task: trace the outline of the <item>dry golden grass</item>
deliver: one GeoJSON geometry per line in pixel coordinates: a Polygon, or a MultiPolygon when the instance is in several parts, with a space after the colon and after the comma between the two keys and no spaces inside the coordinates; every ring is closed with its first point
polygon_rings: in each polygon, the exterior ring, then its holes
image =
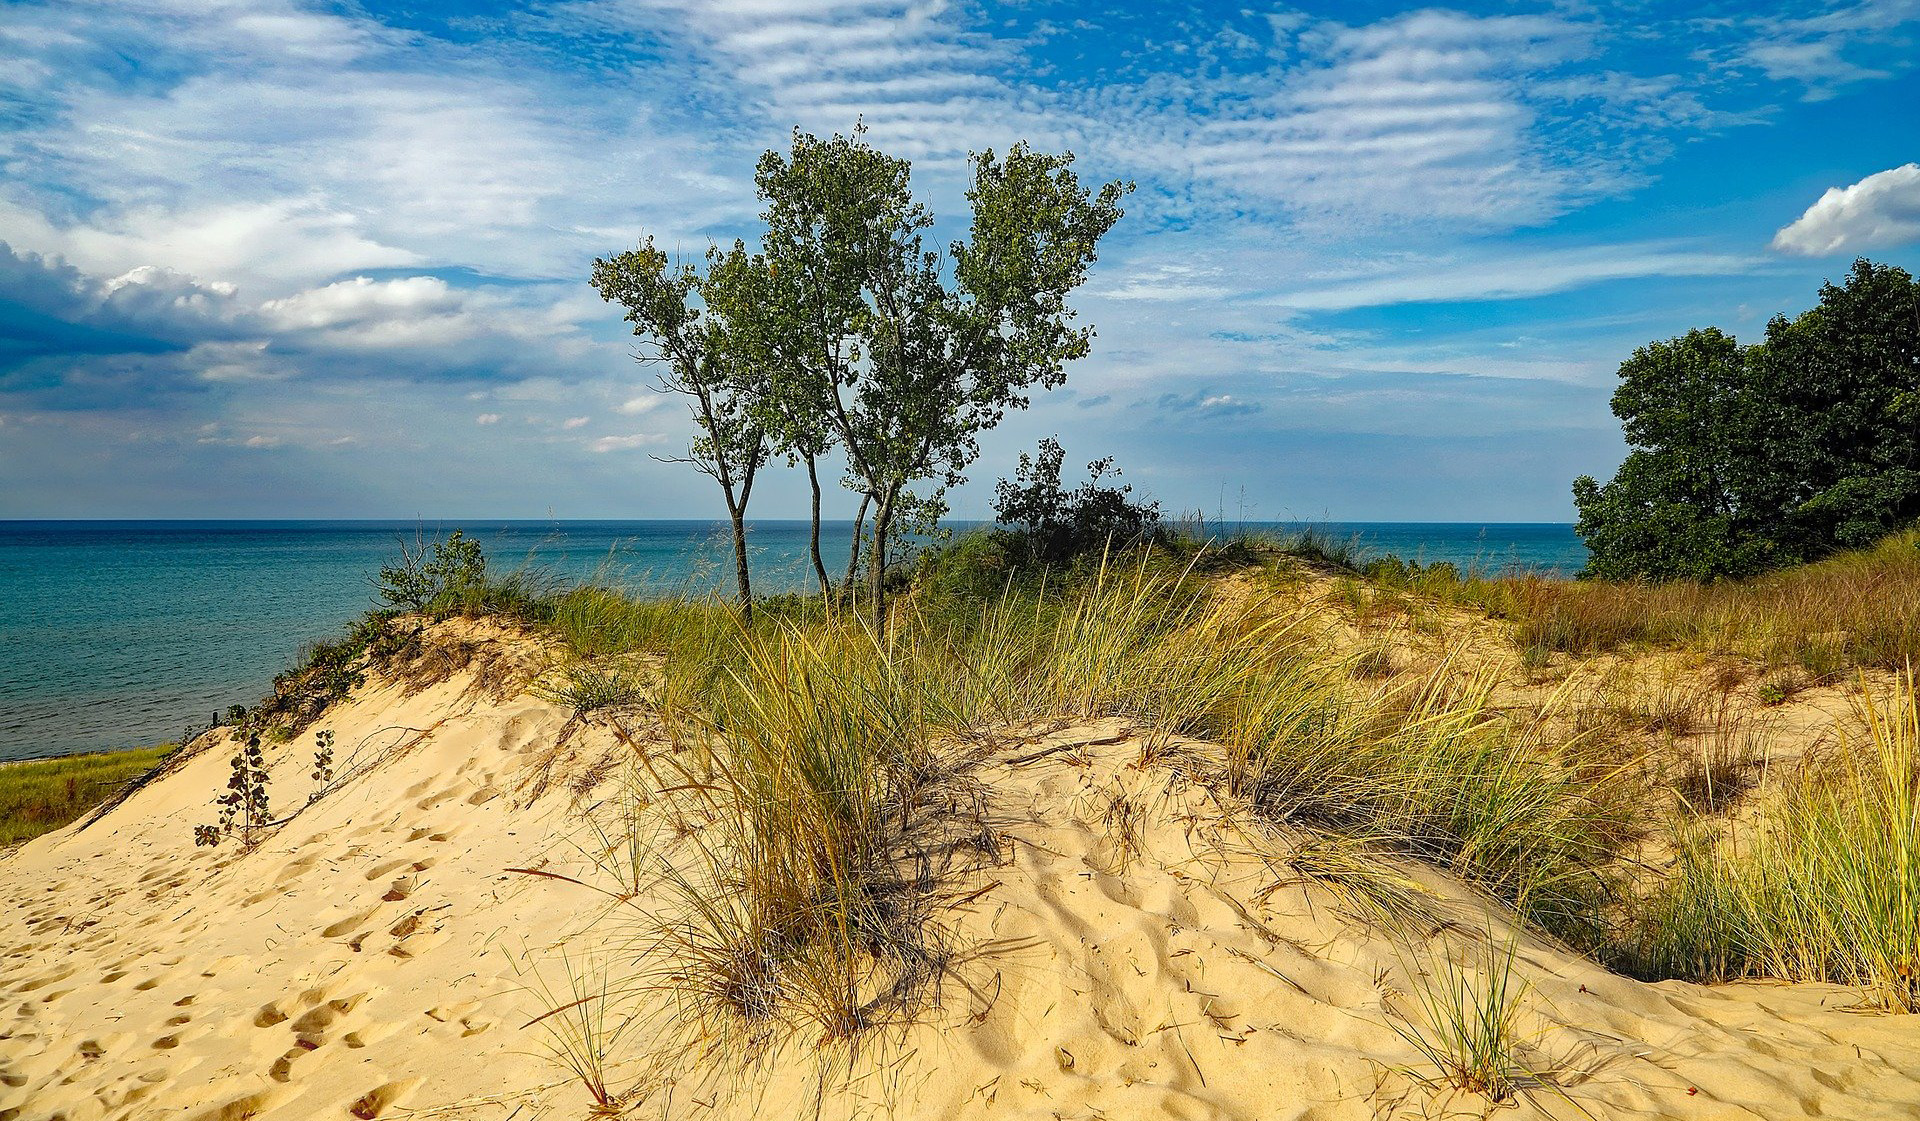
{"type": "Polygon", "coordinates": [[[1519,649],[1591,653],[1639,643],[1739,655],[1777,666],[1797,666],[1818,677],[1857,667],[1897,669],[1920,659],[1920,529],[1892,536],[1872,549],[1838,555],[1821,562],[1739,582],[1647,584],[1571,581],[1533,576],[1501,578],[1411,578],[1417,590],[1449,601],[1477,605],[1514,624],[1514,641],[1519,649]]]}

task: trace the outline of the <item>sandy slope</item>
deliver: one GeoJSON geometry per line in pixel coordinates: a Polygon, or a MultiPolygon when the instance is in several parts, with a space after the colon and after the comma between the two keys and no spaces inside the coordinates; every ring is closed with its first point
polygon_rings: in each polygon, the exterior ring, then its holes
{"type": "MultiPolygon", "coordinates": [[[[526,694],[495,700],[463,674],[411,695],[394,683],[371,685],[320,724],[337,732],[344,779],[254,850],[193,848],[192,830],[225,780],[227,751],[214,746],[85,830],[52,833],[1,861],[0,1121],[61,1118],[579,1117],[588,1096],[541,1052],[547,1035],[522,1025],[543,1006],[526,975],[594,942],[602,900],[587,890],[505,871],[529,865],[570,868],[571,840],[619,780],[628,748],[602,726],[568,730],[566,713],[526,694]]],[[[1342,916],[1332,894],[1297,883],[1285,868],[1289,839],[1247,821],[1171,758],[1142,766],[1139,741],[1111,722],[1009,741],[978,765],[1004,856],[950,887],[961,904],[945,918],[965,955],[929,1023],[874,1044],[853,1084],[827,1095],[824,1116],[1239,1119],[1481,1116],[1487,1103],[1422,1084],[1406,1071],[1417,1055],[1388,1023],[1418,1014],[1409,976],[1422,954],[1342,916]],[[1011,762],[1069,742],[1086,746],[1011,762]]],[[[1520,942],[1520,970],[1531,985],[1521,1023],[1562,1088],[1534,1090],[1517,1111],[1564,1117],[1920,1117],[1920,1032],[1910,1020],[1846,1012],[1854,995],[1829,987],[1641,985],[1531,939],[1520,942]]],[[[634,1116],[794,1117],[811,1114],[813,1069],[796,1047],[748,1092],[712,1097],[697,1074],[635,1106],[634,1116]]],[[[1489,919],[1456,884],[1422,873],[1455,928],[1411,937],[1429,952],[1472,956],[1489,919]]],[[[313,729],[273,755],[275,808],[283,814],[306,797],[313,729]]],[[[615,1080],[642,1068],[648,1040],[630,1036],[615,1057],[615,1080]]]]}

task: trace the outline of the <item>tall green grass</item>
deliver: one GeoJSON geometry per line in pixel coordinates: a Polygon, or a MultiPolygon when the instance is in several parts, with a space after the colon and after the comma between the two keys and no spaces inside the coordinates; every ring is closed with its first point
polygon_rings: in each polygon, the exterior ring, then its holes
{"type": "Polygon", "coordinates": [[[671,1017],[658,1028],[683,1047],[738,1059],[799,1036],[824,1044],[850,1044],[869,1031],[910,1014],[940,971],[939,935],[928,926],[928,833],[916,829],[921,793],[944,774],[932,747],[939,705],[927,679],[912,672],[912,660],[851,621],[846,624],[721,630],[689,650],[727,649],[719,670],[673,692],[662,714],[679,753],[648,761],[655,787],[669,797],[674,825],[646,897],[667,903],[642,905],[642,946],[662,965],[644,983],[670,997],[671,1017]]]}
{"type": "Polygon", "coordinates": [[[171,745],[103,753],[94,753],[0,764],[0,847],[22,842],[72,822],[160,764],[175,748],[171,745]]]}

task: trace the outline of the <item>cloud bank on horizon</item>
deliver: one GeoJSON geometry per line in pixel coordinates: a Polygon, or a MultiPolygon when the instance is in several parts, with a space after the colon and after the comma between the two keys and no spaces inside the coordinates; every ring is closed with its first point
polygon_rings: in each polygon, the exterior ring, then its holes
{"type": "MultiPolygon", "coordinates": [[[[864,121],[875,144],[913,159],[917,189],[957,229],[968,152],[1021,140],[1077,153],[1083,175],[1140,184],[1078,304],[1100,337],[1061,390],[994,433],[956,512],[977,517],[1015,450],[1057,432],[1072,459],[1110,455],[1165,506],[1280,518],[1565,520],[1574,474],[1608,474],[1624,450],[1606,403],[1615,366],[1636,345],[1708,323],[1752,335],[1774,311],[1798,311],[1857,254],[1920,265],[1919,0],[1853,0],[1822,6],[1473,5],[1452,7],[1080,4],[1054,0],[559,0],[536,5],[61,0],[10,4],[0,35],[0,467],[0,517],[173,516],[676,517],[716,512],[698,477],[656,459],[687,437],[681,409],[648,394],[620,319],[584,282],[592,259],[651,235],[686,252],[755,232],[752,161],[797,126],[824,135],[864,121]]],[[[755,503],[764,517],[800,510],[798,482],[780,481],[755,503]]]]}

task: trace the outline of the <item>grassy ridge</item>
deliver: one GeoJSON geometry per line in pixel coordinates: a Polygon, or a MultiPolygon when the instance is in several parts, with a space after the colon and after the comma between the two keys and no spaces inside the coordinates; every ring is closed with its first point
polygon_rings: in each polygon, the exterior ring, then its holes
{"type": "MultiPolygon", "coordinates": [[[[477,579],[430,600],[424,613],[506,616],[551,635],[567,653],[540,689],[583,714],[646,710],[672,750],[637,747],[630,816],[596,845],[613,895],[632,912],[628,936],[600,949],[634,977],[591,972],[550,1022],[579,1028],[560,1050],[600,1097],[609,993],[663,993],[672,1016],[641,1031],[670,1063],[695,1050],[737,1062],[796,1039],[856,1047],[868,1030],[913,1017],[937,989],[948,951],[935,919],[941,862],[994,848],[989,826],[953,818],[976,746],[1057,718],[1125,717],[1139,731],[1144,766],[1178,736],[1215,745],[1181,759],[1261,818],[1287,826],[1274,857],[1341,897],[1343,909],[1395,932],[1432,927],[1431,897],[1404,872],[1408,859],[1443,867],[1541,929],[1608,964],[1646,977],[1823,979],[1858,986],[1874,1006],[1914,1009],[1920,864],[1920,735],[1912,677],[1870,698],[1869,735],[1841,744],[1808,768],[1782,768],[1734,821],[1709,780],[1704,796],[1682,802],[1636,751],[1581,730],[1605,725],[1553,706],[1604,702],[1566,692],[1541,707],[1493,703],[1501,671],[1447,660],[1399,673],[1380,648],[1353,650],[1341,597],[1302,595],[1299,570],[1242,541],[1231,555],[1183,542],[1041,574],[1011,570],[976,540],[927,561],[878,636],[852,607],[794,595],[764,602],[749,623],[732,604],[708,598],[633,599],[613,589],[477,579]],[[1666,827],[1680,839],[1672,866],[1650,870],[1629,858],[1666,827]]],[[[1444,568],[1378,571],[1359,608],[1423,592],[1513,618],[1524,647],[1589,651],[1637,642],[1716,649],[1833,667],[1885,664],[1920,645],[1920,533],[1866,551],[1739,586],[1655,587],[1464,578],[1444,568]]],[[[296,713],[309,720],[359,668],[419,638],[418,616],[377,613],[298,674],[319,682],[296,713]]],[[[1473,1054],[1504,1048],[1506,991],[1447,998],[1483,1011],[1473,1054]]],[[[1685,720],[1648,717],[1670,737],[1685,720]]]]}
{"type": "Polygon", "coordinates": [[[1677,647],[1750,657],[1775,666],[1797,665],[1820,677],[1859,667],[1896,669],[1920,660],[1920,528],[1888,537],[1875,547],[1745,581],[1652,584],[1560,580],[1531,576],[1489,578],[1461,575],[1450,566],[1419,567],[1388,560],[1364,566],[1369,575],[1384,583],[1452,603],[1476,606],[1515,624],[1514,640],[1522,650],[1592,653],[1634,644],[1677,647]]]}
{"type": "Polygon", "coordinates": [[[74,821],[130,782],[159,764],[175,747],[169,744],[155,747],[0,764],[0,846],[23,842],[74,821]]]}

